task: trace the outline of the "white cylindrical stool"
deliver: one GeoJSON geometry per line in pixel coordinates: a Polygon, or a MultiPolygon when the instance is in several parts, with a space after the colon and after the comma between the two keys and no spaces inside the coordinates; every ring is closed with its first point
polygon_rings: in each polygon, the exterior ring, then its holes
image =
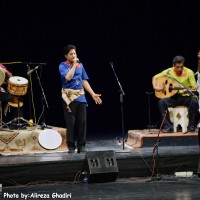
{"type": "Polygon", "coordinates": [[[174,132],[177,132],[177,129],[179,125],[181,126],[182,130],[182,132],[187,132],[188,122],[189,124],[188,112],[188,108],[185,106],[178,106],[174,107],[172,111],[173,115],[172,118],[173,116],[173,122],[174,132]]]}

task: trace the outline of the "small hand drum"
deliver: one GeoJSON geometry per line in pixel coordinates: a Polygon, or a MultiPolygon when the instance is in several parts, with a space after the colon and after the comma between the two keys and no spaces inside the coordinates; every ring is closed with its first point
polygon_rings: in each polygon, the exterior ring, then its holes
{"type": "Polygon", "coordinates": [[[12,76],[14,77],[10,77],[8,83],[8,87],[7,89],[9,93],[13,95],[20,96],[25,95],[27,92],[28,84],[28,80],[22,77],[16,76],[12,76]]]}
{"type": "Polygon", "coordinates": [[[56,131],[51,129],[47,129],[42,131],[41,131],[38,138],[39,143],[42,147],[46,149],[51,150],[58,148],[62,143],[62,138],[59,132],[56,131]]]}

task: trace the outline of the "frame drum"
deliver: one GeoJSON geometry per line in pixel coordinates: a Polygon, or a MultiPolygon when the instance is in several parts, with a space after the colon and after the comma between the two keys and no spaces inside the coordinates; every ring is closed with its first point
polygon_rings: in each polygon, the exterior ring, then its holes
{"type": "Polygon", "coordinates": [[[28,80],[22,77],[17,76],[13,76],[9,78],[8,83],[8,87],[7,89],[9,93],[15,95],[19,96],[24,95],[27,93],[28,81],[28,80]]]}
{"type": "Polygon", "coordinates": [[[47,129],[42,131],[39,133],[38,139],[39,143],[42,147],[46,149],[51,150],[58,148],[62,143],[62,138],[59,132],[56,131],[51,129],[47,129]]]}
{"type": "Polygon", "coordinates": [[[5,73],[0,66],[0,86],[4,83],[5,79],[5,73]]]}

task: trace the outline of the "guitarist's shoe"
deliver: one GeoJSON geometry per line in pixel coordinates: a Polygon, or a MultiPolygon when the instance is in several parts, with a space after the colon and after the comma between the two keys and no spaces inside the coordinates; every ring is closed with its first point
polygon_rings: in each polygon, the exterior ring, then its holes
{"type": "Polygon", "coordinates": [[[187,132],[195,132],[195,127],[193,126],[189,127],[188,126],[187,132]]]}
{"type": "Polygon", "coordinates": [[[162,133],[170,133],[174,132],[173,128],[166,128],[168,129],[164,129],[163,128],[162,133]]]}

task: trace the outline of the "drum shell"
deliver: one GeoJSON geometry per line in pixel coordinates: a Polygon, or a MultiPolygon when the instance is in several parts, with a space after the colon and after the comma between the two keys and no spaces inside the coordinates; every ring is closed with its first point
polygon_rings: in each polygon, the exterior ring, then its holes
{"type": "Polygon", "coordinates": [[[27,92],[28,85],[28,81],[25,79],[24,79],[26,83],[17,83],[12,81],[11,77],[8,81],[8,87],[7,89],[9,93],[13,95],[20,96],[25,95],[27,92]]]}

